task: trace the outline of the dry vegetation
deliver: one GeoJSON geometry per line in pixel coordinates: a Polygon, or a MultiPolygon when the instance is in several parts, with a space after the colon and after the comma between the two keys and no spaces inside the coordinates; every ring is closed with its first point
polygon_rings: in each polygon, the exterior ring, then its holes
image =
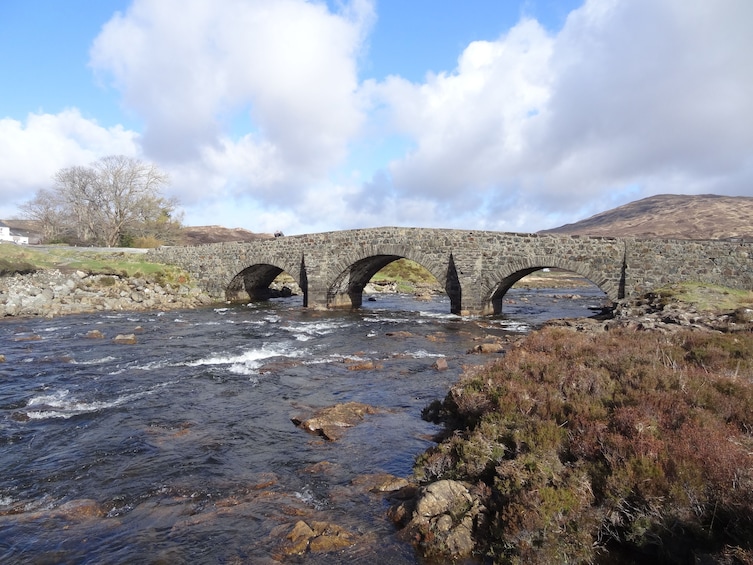
{"type": "Polygon", "coordinates": [[[273,234],[257,233],[241,228],[228,228],[215,225],[210,226],[191,226],[183,228],[181,234],[181,245],[194,245],[223,242],[248,242],[274,238],[273,234]]]}
{"type": "Polygon", "coordinates": [[[495,563],[589,563],[608,552],[617,552],[643,562],[686,563],[710,554],[719,563],[752,563],[753,555],[753,335],[692,332],[666,334],[625,331],[588,334],[552,327],[533,333],[513,347],[501,361],[469,373],[448,395],[444,402],[428,407],[427,416],[445,420],[452,435],[417,460],[416,475],[423,482],[451,479],[473,482],[488,509],[475,534],[495,563]]]}

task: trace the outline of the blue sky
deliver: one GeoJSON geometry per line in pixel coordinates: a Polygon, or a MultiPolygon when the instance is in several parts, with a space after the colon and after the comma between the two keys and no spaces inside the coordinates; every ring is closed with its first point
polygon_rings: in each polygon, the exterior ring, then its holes
{"type": "Polygon", "coordinates": [[[177,197],[189,225],[219,224],[258,231],[296,233],[386,225],[533,231],[572,222],[635,199],[660,193],[753,195],[753,35],[753,2],[741,0],[689,3],[683,0],[411,0],[328,0],[1,0],[0,11],[0,218],[9,218],[61,168],[89,163],[108,154],[125,154],[155,163],[170,175],[169,195],[177,197]]]}

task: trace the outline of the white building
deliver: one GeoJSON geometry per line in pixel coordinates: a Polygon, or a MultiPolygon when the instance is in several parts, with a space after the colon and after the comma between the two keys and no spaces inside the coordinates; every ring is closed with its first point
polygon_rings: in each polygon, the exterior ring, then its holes
{"type": "Polygon", "coordinates": [[[29,244],[29,239],[27,236],[23,236],[11,230],[11,229],[8,225],[1,221],[0,222],[0,241],[8,241],[13,243],[26,245],[29,244]]]}

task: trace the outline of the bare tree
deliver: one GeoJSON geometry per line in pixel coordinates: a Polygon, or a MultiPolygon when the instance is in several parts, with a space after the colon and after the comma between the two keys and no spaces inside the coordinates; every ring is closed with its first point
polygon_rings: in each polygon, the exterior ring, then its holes
{"type": "Polygon", "coordinates": [[[180,218],[175,216],[176,201],[161,196],[161,190],[168,182],[168,177],[154,165],[124,156],[107,156],[86,167],[79,166],[62,169],[54,175],[54,190],[42,190],[23,208],[27,217],[40,220],[55,211],[56,232],[70,234],[71,239],[81,243],[97,244],[110,247],[120,245],[127,239],[140,236],[158,239],[164,235],[174,240],[176,231],[180,229],[180,218]]]}
{"type": "Polygon", "coordinates": [[[43,240],[47,242],[53,242],[58,240],[65,235],[66,224],[63,208],[57,194],[49,190],[42,189],[37,193],[33,199],[21,205],[21,212],[24,217],[37,223],[42,236],[43,240]]]}
{"type": "Polygon", "coordinates": [[[160,206],[165,200],[160,197],[160,190],[167,182],[167,176],[154,166],[125,156],[111,156],[100,159],[93,166],[96,173],[96,207],[95,212],[106,246],[115,246],[133,225],[147,218],[158,216],[160,212],[160,206]]]}
{"type": "Polygon", "coordinates": [[[68,229],[75,234],[75,240],[83,243],[98,239],[96,236],[99,223],[97,219],[97,199],[96,176],[95,171],[86,167],[77,166],[60,170],[54,175],[56,195],[67,218],[68,229]]]}

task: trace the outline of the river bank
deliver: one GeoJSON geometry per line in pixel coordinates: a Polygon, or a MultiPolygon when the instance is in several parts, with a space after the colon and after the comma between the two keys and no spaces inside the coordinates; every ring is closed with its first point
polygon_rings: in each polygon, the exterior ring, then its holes
{"type": "Polygon", "coordinates": [[[123,276],[116,274],[94,274],[79,270],[65,272],[58,269],[45,269],[30,273],[0,277],[0,317],[11,316],[30,317],[34,316],[55,317],[63,315],[95,312],[161,310],[192,308],[208,305],[216,301],[187,280],[161,281],[157,278],[123,276]]]}
{"type": "Polygon", "coordinates": [[[436,445],[417,458],[412,485],[389,511],[404,536],[427,558],[454,561],[472,557],[495,563],[752,563],[753,559],[753,319],[749,293],[733,298],[725,288],[673,288],[619,304],[610,320],[557,320],[515,342],[501,359],[466,372],[443,400],[427,407],[423,417],[446,426],[436,445]]]}

